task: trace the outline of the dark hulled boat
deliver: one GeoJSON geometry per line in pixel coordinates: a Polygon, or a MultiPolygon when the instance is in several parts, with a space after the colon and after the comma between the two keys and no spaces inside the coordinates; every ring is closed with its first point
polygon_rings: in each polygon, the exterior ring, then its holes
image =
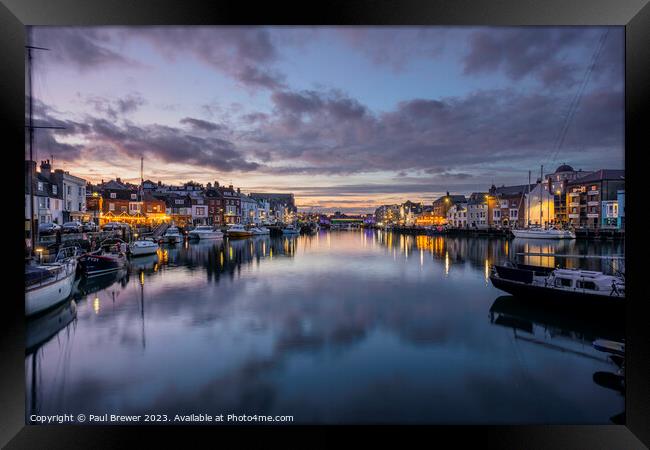
{"type": "Polygon", "coordinates": [[[518,265],[511,264],[509,265],[495,265],[490,279],[495,287],[515,296],[529,298],[542,299],[546,301],[573,302],[588,303],[592,305],[613,305],[620,306],[624,305],[625,295],[625,283],[622,277],[604,274],[600,272],[576,269],[554,269],[534,266],[518,265]]]}
{"type": "Polygon", "coordinates": [[[121,239],[110,239],[112,240],[102,242],[99,249],[95,251],[87,253],[79,257],[79,263],[85,276],[93,276],[100,275],[120,270],[126,265],[127,259],[125,251],[126,244],[121,239]]]}

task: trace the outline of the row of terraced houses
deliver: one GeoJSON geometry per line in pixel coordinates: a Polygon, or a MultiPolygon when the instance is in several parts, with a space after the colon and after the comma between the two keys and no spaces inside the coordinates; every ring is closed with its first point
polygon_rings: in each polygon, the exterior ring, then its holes
{"type": "Polygon", "coordinates": [[[246,194],[231,185],[223,186],[216,181],[205,185],[191,181],[177,186],[147,180],[137,184],[129,183],[118,178],[93,184],[60,169],[52,171],[50,160],[41,161],[39,171],[35,162],[25,161],[25,213],[26,227],[29,227],[31,204],[28,181],[31,177],[34,197],[34,218],[36,223],[62,223],[70,221],[94,222],[100,225],[114,221],[128,223],[132,225],[155,225],[162,222],[173,222],[181,226],[187,225],[264,224],[293,221],[297,212],[294,197],[292,193],[265,193],[253,192],[246,194]]]}
{"type": "Polygon", "coordinates": [[[383,205],[375,210],[375,221],[379,224],[391,224],[411,226],[445,226],[457,228],[522,228],[529,225],[554,226],[595,229],[625,229],[625,170],[604,169],[593,171],[574,170],[570,165],[562,164],[552,173],[546,174],[534,184],[498,187],[493,185],[484,192],[473,192],[469,196],[446,193],[429,205],[408,201],[398,205],[383,205]]]}

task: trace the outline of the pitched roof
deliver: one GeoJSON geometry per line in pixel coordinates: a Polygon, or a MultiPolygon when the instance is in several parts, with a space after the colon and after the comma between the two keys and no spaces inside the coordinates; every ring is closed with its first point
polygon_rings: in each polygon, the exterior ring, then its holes
{"type": "Polygon", "coordinates": [[[109,181],[104,183],[102,186],[103,189],[120,190],[129,190],[128,186],[115,180],[111,180],[109,181]]]}
{"type": "Polygon", "coordinates": [[[568,185],[582,184],[586,183],[595,182],[603,180],[625,180],[625,170],[613,169],[601,169],[596,171],[589,173],[568,183],[568,185]]]}
{"type": "MultiPolygon", "coordinates": [[[[528,191],[529,185],[525,184],[524,185],[506,186],[497,187],[495,190],[495,194],[506,195],[513,195],[522,194],[528,191]]],[[[531,183],[530,188],[531,192],[536,185],[531,183]]]]}

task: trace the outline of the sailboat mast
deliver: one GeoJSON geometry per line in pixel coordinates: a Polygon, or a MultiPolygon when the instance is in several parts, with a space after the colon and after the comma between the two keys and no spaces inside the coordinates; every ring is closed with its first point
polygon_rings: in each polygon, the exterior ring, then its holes
{"type": "Polygon", "coordinates": [[[34,183],[33,176],[34,171],[32,167],[33,155],[33,116],[32,75],[31,67],[32,59],[31,48],[28,46],[28,78],[29,100],[29,126],[28,124],[29,132],[29,172],[28,179],[30,199],[30,229],[31,247],[30,254],[33,255],[35,251],[36,236],[34,216],[35,214],[34,200],[33,183],[34,183]]]}
{"type": "Polygon", "coordinates": [[[530,193],[531,175],[531,171],[529,170],[528,182],[528,186],[527,205],[527,220],[526,227],[528,228],[530,225],[530,193]]]}
{"type": "Polygon", "coordinates": [[[539,202],[540,210],[540,227],[543,225],[542,220],[543,220],[542,203],[543,200],[542,195],[542,188],[543,170],[543,166],[542,164],[540,171],[540,186],[539,184],[540,190],[540,198],[539,202]]]}

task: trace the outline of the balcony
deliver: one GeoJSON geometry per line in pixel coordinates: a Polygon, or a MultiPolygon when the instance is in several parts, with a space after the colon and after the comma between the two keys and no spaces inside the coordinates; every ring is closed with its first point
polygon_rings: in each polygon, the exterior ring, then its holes
{"type": "Polygon", "coordinates": [[[579,219],[580,215],[580,214],[575,213],[577,214],[570,213],[572,214],[568,214],[568,217],[571,219],[579,219]]]}
{"type": "Polygon", "coordinates": [[[592,200],[587,202],[587,206],[599,206],[600,202],[598,201],[594,201],[592,200]]]}
{"type": "Polygon", "coordinates": [[[569,206],[572,207],[576,207],[580,206],[580,203],[578,202],[573,202],[569,203],[569,206]]]}
{"type": "Polygon", "coordinates": [[[598,218],[599,216],[599,214],[597,213],[587,213],[587,218],[598,218]]]}

